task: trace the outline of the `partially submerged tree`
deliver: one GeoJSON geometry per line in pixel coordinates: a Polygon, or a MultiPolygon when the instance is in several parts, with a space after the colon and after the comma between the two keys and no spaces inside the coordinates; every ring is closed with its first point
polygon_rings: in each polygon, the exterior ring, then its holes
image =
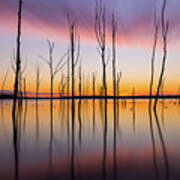
{"type": "Polygon", "coordinates": [[[81,64],[80,62],[79,71],[79,95],[81,98],[82,94],[82,75],[81,68],[81,64]]]}
{"type": "Polygon", "coordinates": [[[66,83],[64,73],[62,72],[60,81],[58,87],[59,94],[60,98],[62,95],[63,97],[65,93],[66,83]]]}
{"type": "Polygon", "coordinates": [[[68,15],[69,30],[70,34],[70,44],[71,60],[71,70],[72,76],[71,80],[72,84],[72,97],[74,97],[75,87],[75,68],[78,63],[80,55],[80,39],[79,35],[77,39],[77,36],[76,21],[71,21],[68,15]]]}
{"type": "Polygon", "coordinates": [[[117,96],[119,96],[120,90],[119,91],[120,81],[122,77],[122,72],[118,73],[117,74],[117,96]]]}
{"type": "Polygon", "coordinates": [[[23,1],[21,0],[17,1],[19,2],[18,7],[18,21],[17,36],[17,42],[16,57],[16,68],[15,75],[14,90],[14,95],[13,106],[13,110],[12,115],[15,116],[16,104],[18,90],[19,78],[19,74],[21,70],[21,48],[20,50],[21,44],[21,27],[22,11],[22,5],[23,1]]]}
{"type": "Polygon", "coordinates": [[[113,94],[115,98],[116,96],[116,39],[117,25],[114,13],[113,11],[112,18],[112,57],[113,55],[112,60],[112,68],[113,66],[112,70],[113,69],[112,73],[113,79],[113,94]]]}
{"type": "Polygon", "coordinates": [[[53,99],[53,95],[54,81],[55,77],[65,65],[66,62],[64,62],[64,58],[66,57],[67,53],[64,54],[60,59],[54,69],[54,60],[53,55],[54,51],[55,43],[48,40],[47,39],[47,43],[49,48],[49,57],[48,59],[42,56],[38,56],[45,62],[46,62],[49,67],[50,75],[50,85],[51,99],[53,99]]]}
{"type": "MultiPolygon", "coordinates": [[[[20,102],[22,100],[23,94],[23,84],[22,86],[23,82],[23,77],[25,72],[27,68],[27,61],[26,59],[23,69],[21,66],[21,69],[19,73],[18,82],[18,92],[17,92],[20,96],[20,102]]],[[[11,67],[14,73],[16,74],[16,69],[15,62],[16,64],[15,58],[16,60],[15,55],[15,53],[13,59],[15,61],[12,61],[11,67]]]]}
{"type": "Polygon", "coordinates": [[[70,57],[69,52],[68,50],[67,61],[67,96],[71,95],[70,94],[70,57]]]}
{"type": "Polygon", "coordinates": [[[4,91],[7,80],[9,72],[9,66],[6,71],[2,80],[1,89],[1,94],[4,94],[4,91]]]}
{"type": "Polygon", "coordinates": [[[152,97],[153,84],[154,80],[154,64],[156,52],[157,43],[158,35],[159,24],[157,20],[156,10],[155,9],[154,18],[154,27],[155,31],[154,34],[154,41],[152,54],[151,61],[151,73],[150,88],[150,101],[152,97]]]}
{"type": "Polygon", "coordinates": [[[23,97],[27,99],[27,95],[26,86],[26,78],[23,78],[23,84],[24,88],[23,97]]]}
{"type": "Polygon", "coordinates": [[[35,70],[36,76],[36,100],[38,100],[39,96],[40,80],[40,68],[38,64],[36,66],[36,72],[35,70]]]}
{"type": "Polygon", "coordinates": [[[93,78],[92,82],[93,81],[92,83],[93,93],[93,99],[95,97],[96,89],[96,82],[95,73],[94,72],[92,76],[93,78]]]}
{"type": "Polygon", "coordinates": [[[159,80],[157,89],[156,96],[154,104],[154,109],[156,109],[159,97],[160,92],[160,88],[161,88],[164,75],[165,71],[165,68],[167,56],[167,39],[169,24],[165,19],[165,11],[167,3],[167,0],[163,0],[163,3],[161,15],[162,31],[163,47],[163,57],[161,70],[159,80]]]}
{"type": "Polygon", "coordinates": [[[96,4],[95,19],[95,26],[94,28],[97,41],[98,45],[97,50],[99,54],[101,57],[102,64],[103,70],[103,78],[102,80],[103,84],[103,88],[105,97],[107,97],[107,91],[106,74],[106,69],[108,62],[108,57],[106,60],[106,8],[104,7],[102,7],[102,0],[99,1],[99,4],[98,1],[99,0],[96,0],[96,4]]]}

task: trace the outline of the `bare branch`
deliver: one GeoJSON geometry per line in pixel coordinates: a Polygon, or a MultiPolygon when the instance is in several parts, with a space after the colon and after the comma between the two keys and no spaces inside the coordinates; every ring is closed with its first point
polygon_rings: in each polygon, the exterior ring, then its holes
{"type": "Polygon", "coordinates": [[[1,90],[4,91],[4,88],[8,77],[9,71],[9,67],[8,67],[5,73],[2,83],[1,90]]]}
{"type": "Polygon", "coordinates": [[[79,60],[80,54],[80,37],[78,37],[78,47],[77,51],[76,60],[74,64],[74,66],[76,66],[79,60]]]}
{"type": "Polygon", "coordinates": [[[38,55],[39,58],[49,65],[49,61],[44,57],[40,55],[38,55]]]}
{"type": "MultiPolygon", "coordinates": [[[[66,56],[67,56],[68,52],[66,52],[59,61],[56,67],[55,68],[54,75],[58,73],[62,68],[62,67],[61,65],[66,56]]],[[[64,66],[66,63],[62,66],[65,67],[64,66]]]]}

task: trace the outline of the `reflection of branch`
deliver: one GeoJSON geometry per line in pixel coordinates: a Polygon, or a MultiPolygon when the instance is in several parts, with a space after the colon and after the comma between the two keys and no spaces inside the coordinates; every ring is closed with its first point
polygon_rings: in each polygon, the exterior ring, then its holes
{"type": "Polygon", "coordinates": [[[116,155],[117,157],[116,151],[116,147],[117,141],[116,143],[117,139],[117,101],[114,97],[114,173],[113,171],[114,176],[114,180],[118,179],[117,178],[117,160],[115,159],[117,159],[116,155]]]}
{"type": "Polygon", "coordinates": [[[150,99],[149,106],[149,116],[150,130],[152,144],[153,156],[153,161],[156,177],[156,179],[159,179],[159,172],[157,164],[156,148],[155,139],[153,127],[152,116],[151,101],[150,99]]]}
{"type": "Polygon", "coordinates": [[[50,105],[50,131],[49,146],[49,167],[48,167],[51,174],[52,163],[52,159],[53,147],[53,101],[51,98],[50,105]]]}
{"type": "Polygon", "coordinates": [[[39,138],[39,105],[37,100],[36,102],[36,140],[40,139],[39,138]]]}
{"type": "Polygon", "coordinates": [[[72,138],[71,136],[72,142],[71,157],[71,179],[73,180],[75,176],[75,169],[74,162],[75,164],[74,160],[75,156],[74,158],[75,151],[75,147],[74,149],[75,145],[75,140],[74,142],[75,136],[75,103],[73,98],[72,100],[72,105],[71,106],[72,110],[71,108],[72,114],[72,138]]]}
{"type": "Polygon", "coordinates": [[[24,131],[23,131],[25,135],[26,126],[27,112],[28,107],[28,103],[27,100],[25,104],[24,117],[24,131]]]}
{"type": "Polygon", "coordinates": [[[133,131],[135,135],[136,125],[136,121],[135,123],[136,118],[135,120],[136,116],[136,108],[135,95],[135,88],[133,88],[132,97],[133,97],[132,101],[132,105],[133,119],[133,131]]]}
{"type": "Polygon", "coordinates": [[[12,119],[13,123],[12,122],[13,126],[13,140],[14,154],[14,158],[15,162],[14,163],[15,167],[14,170],[15,172],[14,171],[15,175],[15,180],[18,180],[19,178],[19,152],[18,148],[19,150],[18,145],[18,131],[17,127],[16,123],[17,124],[15,116],[14,115],[12,119]]]}
{"type": "Polygon", "coordinates": [[[170,177],[169,172],[169,165],[167,152],[166,147],[163,136],[162,132],[158,118],[157,112],[155,108],[154,110],[154,114],[155,118],[158,131],[161,143],[163,154],[165,166],[166,176],[166,180],[169,180],[170,177]]]}
{"type": "Polygon", "coordinates": [[[81,146],[82,138],[82,126],[81,113],[81,100],[79,100],[78,107],[78,113],[79,127],[79,142],[81,146]]]}
{"type": "Polygon", "coordinates": [[[93,137],[95,134],[95,120],[96,122],[95,117],[96,119],[95,112],[95,100],[93,98],[93,137]]]}
{"type": "Polygon", "coordinates": [[[102,163],[103,169],[103,179],[106,179],[106,175],[107,171],[106,173],[107,169],[106,171],[107,156],[107,99],[105,99],[105,104],[104,109],[105,107],[104,112],[104,120],[105,120],[104,124],[104,128],[103,143],[103,159],[102,161],[103,165],[102,163]]]}

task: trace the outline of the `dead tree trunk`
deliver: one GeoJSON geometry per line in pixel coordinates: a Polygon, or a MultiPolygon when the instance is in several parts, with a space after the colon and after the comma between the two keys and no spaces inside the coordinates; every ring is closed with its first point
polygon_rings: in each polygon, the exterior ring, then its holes
{"type": "Polygon", "coordinates": [[[53,61],[53,55],[55,43],[54,42],[50,42],[48,39],[47,41],[49,49],[49,57],[47,60],[45,57],[41,56],[38,56],[47,63],[49,67],[50,75],[50,89],[51,99],[53,99],[53,93],[54,83],[54,79],[55,77],[64,66],[66,62],[63,62],[64,58],[66,57],[67,53],[64,54],[60,59],[57,64],[54,70],[53,61]]]}
{"type": "Polygon", "coordinates": [[[168,27],[168,22],[165,22],[165,12],[167,1],[168,0],[164,0],[163,2],[162,11],[161,17],[162,25],[162,30],[163,46],[163,57],[161,71],[160,75],[157,89],[156,96],[154,104],[154,109],[156,109],[159,97],[160,90],[162,83],[164,75],[166,62],[167,56],[167,43],[168,27]]]}
{"type": "Polygon", "coordinates": [[[21,70],[21,48],[20,50],[21,44],[21,26],[22,10],[22,2],[23,4],[22,0],[19,0],[18,13],[18,23],[17,42],[16,63],[15,81],[14,86],[14,93],[13,108],[13,116],[15,116],[16,104],[18,90],[19,78],[19,74],[21,70]]]}
{"type": "Polygon", "coordinates": [[[121,73],[117,73],[117,96],[119,96],[120,90],[119,91],[120,81],[122,77],[122,73],[120,72],[121,73]]]}
{"type": "Polygon", "coordinates": [[[64,96],[66,85],[64,74],[62,71],[61,78],[61,79],[58,86],[59,93],[59,97],[64,96]]]}
{"type": "Polygon", "coordinates": [[[97,96],[96,95],[96,78],[94,72],[93,74],[93,97],[97,96]]]}
{"type": "Polygon", "coordinates": [[[24,92],[23,95],[24,93],[24,98],[27,99],[26,84],[26,78],[22,79],[24,80],[24,92]]]}
{"type": "Polygon", "coordinates": [[[7,80],[9,72],[9,66],[3,78],[2,84],[1,87],[1,94],[4,94],[4,90],[7,80]]]}
{"type": "Polygon", "coordinates": [[[83,96],[82,95],[82,76],[81,69],[81,65],[80,63],[79,72],[79,97],[83,96]]]}
{"type": "Polygon", "coordinates": [[[75,30],[76,26],[76,22],[75,21],[71,21],[69,17],[68,18],[69,25],[70,35],[70,43],[71,59],[71,64],[72,80],[71,78],[72,84],[72,98],[74,98],[75,90],[75,67],[77,64],[79,60],[80,52],[80,40],[79,36],[76,44],[76,40],[75,38],[77,34],[76,34],[75,30]],[[75,47],[78,46],[77,48],[75,47]],[[77,54],[76,52],[77,50],[77,54]]]}
{"type": "Polygon", "coordinates": [[[156,14],[156,10],[155,12],[154,17],[154,29],[155,27],[154,42],[152,55],[151,62],[151,73],[150,88],[150,101],[151,103],[152,93],[153,88],[154,76],[154,64],[156,52],[157,43],[158,35],[159,24],[157,20],[156,14]]]}
{"type": "Polygon", "coordinates": [[[69,60],[70,62],[69,52],[68,50],[67,63],[67,96],[71,95],[70,94],[70,63],[69,60]]]}
{"type": "Polygon", "coordinates": [[[38,101],[39,95],[40,79],[40,68],[38,64],[36,67],[36,101],[38,101]]]}
{"type": "Polygon", "coordinates": [[[107,91],[106,74],[106,67],[108,63],[108,60],[106,60],[106,11],[105,7],[102,7],[102,3],[101,0],[99,4],[97,0],[96,2],[96,6],[95,23],[95,28],[94,26],[97,41],[98,45],[98,48],[97,48],[99,55],[100,53],[102,63],[103,71],[103,75],[102,79],[104,92],[105,97],[107,97],[107,91]]]}
{"type": "Polygon", "coordinates": [[[117,24],[116,22],[114,12],[112,15],[112,57],[113,55],[112,61],[113,73],[112,71],[113,79],[113,94],[115,99],[116,95],[116,38],[117,24]]]}

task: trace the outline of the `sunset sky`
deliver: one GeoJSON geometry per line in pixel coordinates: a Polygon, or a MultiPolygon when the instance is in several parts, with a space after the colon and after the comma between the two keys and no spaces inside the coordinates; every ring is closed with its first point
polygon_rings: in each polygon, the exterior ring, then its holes
{"type": "MultiPolygon", "coordinates": [[[[96,49],[97,44],[94,32],[94,28],[95,0],[24,0],[22,16],[23,17],[22,30],[22,64],[27,60],[28,64],[27,69],[24,75],[27,79],[27,90],[33,92],[35,88],[35,65],[40,63],[42,80],[40,90],[42,92],[49,92],[49,71],[48,67],[37,55],[48,56],[48,48],[46,40],[55,41],[54,63],[57,64],[59,58],[66,52],[69,45],[69,35],[67,19],[67,14],[77,20],[78,26],[78,31],[81,41],[81,56],[83,68],[86,78],[91,77],[91,72],[96,72],[99,82],[102,74],[101,60],[96,49]]],[[[121,93],[124,95],[130,94],[134,86],[137,94],[148,94],[150,74],[150,62],[151,58],[154,32],[153,23],[153,15],[155,7],[160,18],[162,0],[104,0],[107,10],[107,35],[108,42],[107,46],[111,49],[111,14],[114,9],[118,22],[117,62],[117,71],[123,73],[121,84],[121,93]]],[[[171,94],[176,93],[180,83],[179,81],[180,73],[179,69],[180,65],[180,10],[180,0],[169,0],[167,4],[166,17],[169,22],[168,47],[168,56],[165,77],[165,89],[166,93],[171,94]]],[[[7,69],[11,68],[11,64],[13,55],[13,50],[16,46],[17,6],[19,1],[15,0],[0,0],[0,60],[1,64],[0,71],[0,78],[2,79],[7,69]]],[[[162,45],[161,28],[159,33],[156,63],[156,81],[159,76],[160,67],[162,60],[162,45]]],[[[6,87],[7,91],[13,89],[13,72],[10,70],[6,87]]],[[[111,81],[111,61],[108,66],[108,76],[109,94],[111,91],[112,84],[111,81]]],[[[55,91],[57,91],[57,87],[56,83],[60,80],[60,72],[55,80],[55,91]]],[[[66,67],[63,71],[66,72],[66,67]]]]}

